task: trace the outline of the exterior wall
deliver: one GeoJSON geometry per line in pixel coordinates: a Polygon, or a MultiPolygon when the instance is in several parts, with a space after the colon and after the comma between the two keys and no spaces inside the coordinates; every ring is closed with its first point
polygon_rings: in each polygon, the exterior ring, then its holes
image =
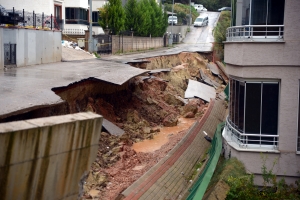
{"type": "MultiPolygon", "coordinates": [[[[3,48],[4,44],[7,43],[17,44],[16,50],[17,48],[16,57],[17,67],[21,67],[31,65],[48,63],[55,62],[60,62],[62,53],[61,44],[61,32],[55,31],[48,31],[28,29],[3,28],[0,28],[0,47],[3,48]]],[[[0,69],[4,69],[4,55],[1,55],[0,69]]]]}
{"type": "Polygon", "coordinates": [[[69,7],[80,8],[84,8],[88,9],[89,5],[88,4],[88,0],[75,0],[77,1],[71,0],[66,0],[64,1],[65,3],[65,7],[69,7]]]}
{"type": "Polygon", "coordinates": [[[298,110],[295,108],[298,108],[298,95],[300,75],[300,66],[296,67],[290,66],[270,66],[266,67],[260,66],[247,67],[235,66],[228,64],[226,66],[226,71],[232,76],[247,78],[260,79],[276,79],[280,80],[279,108],[278,132],[279,138],[279,151],[283,152],[292,153],[292,151],[295,155],[296,149],[298,117],[298,110]]]}
{"type": "Polygon", "coordinates": [[[234,65],[241,65],[245,66],[258,65],[282,65],[284,66],[299,65],[300,61],[300,50],[299,48],[300,44],[300,40],[296,41],[291,41],[270,43],[266,43],[258,42],[254,43],[250,42],[225,42],[224,58],[225,62],[234,65]]]}
{"type": "Polygon", "coordinates": [[[79,192],[79,182],[82,181],[83,174],[87,175],[87,172],[95,158],[98,150],[98,143],[100,135],[102,123],[102,116],[92,113],[78,113],[69,115],[44,118],[13,122],[0,124],[0,187],[1,199],[22,199],[26,200],[35,199],[77,199],[79,192]]]}
{"type": "Polygon", "coordinates": [[[65,24],[64,27],[63,34],[72,35],[85,35],[85,30],[87,30],[87,25],[77,24],[65,24]]]}
{"type": "Polygon", "coordinates": [[[109,1],[103,0],[92,0],[92,10],[95,11],[99,11],[97,10],[105,5],[103,4],[105,4],[109,1]]]}
{"type": "Polygon", "coordinates": [[[139,37],[123,36],[123,38],[122,40],[122,36],[112,36],[112,52],[113,54],[119,51],[120,51],[121,53],[123,48],[123,52],[128,52],[132,51],[145,50],[153,48],[156,48],[163,47],[164,43],[163,42],[163,37],[157,37],[153,38],[149,37],[139,37]]]}
{"type": "Polygon", "coordinates": [[[289,0],[285,2],[284,27],[284,42],[226,42],[225,45],[224,55],[225,57],[225,62],[234,65],[241,65],[245,66],[252,65],[277,65],[290,66],[294,65],[299,66],[300,64],[300,47],[299,49],[300,43],[299,39],[300,31],[300,17],[299,13],[300,5],[300,1],[296,0],[289,0]]]}
{"type": "Polygon", "coordinates": [[[8,0],[2,0],[0,4],[6,9],[13,9],[13,7],[17,10],[24,10],[29,12],[33,12],[41,14],[43,13],[47,15],[54,14],[54,4],[53,0],[34,0],[36,1],[28,0],[12,0],[6,1],[8,0]]]}
{"type": "MultiPolygon", "coordinates": [[[[284,42],[225,42],[225,54],[226,70],[229,75],[242,78],[257,79],[276,79],[280,81],[278,124],[278,131],[279,139],[278,152],[272,153],[264,151],[267,156],[266,166],[270,169],[276,159],[277,163],[274,168],[273,172],[280,176],[288,176],[286,180],[290,181],[294,179],[299,179],[300,159],[300,155],[296,155],[297,145],[298,110],[299,102],[298,97],[299,93],[300,67],[300,40],[299,42],[300,26],[299,22],[300,18],[299,12],[300,6],[300,1],[296,0],[285,0],[284,38],[284,42]]],[[[260,174],[263,163],[261,157],[260,149],[256,151],[244,149],[231,145],[229,139],[224,139],[224,147],[226,156],[236,157],[244,163],[247,170],[249,170],[251,173],[260,174]]]]}
{"type": "Polygon", "coordinates": [[[296,183],[293,181],[299,180],[299,174],[298,172],[300,168],[300,156],[295,154],[295,152],[291,153],[292,152],[269,153],[265,153],[249,151],[239,151],[231,147],[226,140],[223,140],[223,146],[226,158],[231,157],[235,157],[241,161],[245,166],[247,172],[252,173],[256,175],[254,180],[255,184],[260,185],[262,184],[262,177],[260,176],[261,172],[261,167],[265,164],[268,170],[272,169],[274,164],[273,172],[277,175],[279,181],[282,176],[287,183],[296,183]],[[266,160],[264,163],[263,156],[266,160]]]}
{"type": "Polygon", "coordinates": [[[184,39],[186,35],[188,26],[173,26],[171,29],[171,25],[170,27],[169,25],[166,32],[170,32],[169,33],[173,31],[174,34],[179,34],[180,32],[181,36],[180,41],[184,39]]]}

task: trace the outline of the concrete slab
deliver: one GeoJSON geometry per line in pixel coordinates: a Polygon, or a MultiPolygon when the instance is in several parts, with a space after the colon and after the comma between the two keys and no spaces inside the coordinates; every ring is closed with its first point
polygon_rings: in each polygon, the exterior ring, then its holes
{"type": "Polygon", "coordinates": [[[103,119],[103,125],[102,123],[103,128],[105,128],[109,134],[110,133],[112,135],[119,136],[123,135],[125,132],[125,131],[121,129],[117,126],[115,125],[111,122],[106,119],[103,119]]]}
{"type": "Polygon", "coordinates": [[[185,92],[185,98],[192,98],[197,97],[202,99],[208,102],[210,102],[210,99],[215,99],[216,95],[215,89],[214,88],[207,85],[199,82],[197,81],[191,80],[189,79],[188,87],[186,91],[185,92]]]}
{"type": "Polygon", "coordinates": [[[31,66],[20,68],[12,68],[4,71],[0,71],[0,116],[21,110],[28,109],[35,107],[56,104],[64,101],[51,90],[52,88],[66,86],[72,83],[93,77],[93,78],[119,85],[123,84],[133,77],[146,73],[149,71],[129,66],[130,65],[94,59],[86,60],[68,62],[62,62],[31,66]]]}
{"type": "Polygon", "coordinates": [[[207,64],[207,68],[209,68],[213,74],[218,76],[220,74],[219,69],[216,64],[215,64],[211,62],[212,63],[209,63],[207,64]]]}
{"type": "Polygon", "coordinates": [[[148,73],[150,74],[162,72],[170,72],[171,70],[171,68],[167,68],[165,69],[158,69],[152,70],[148,73]]]}

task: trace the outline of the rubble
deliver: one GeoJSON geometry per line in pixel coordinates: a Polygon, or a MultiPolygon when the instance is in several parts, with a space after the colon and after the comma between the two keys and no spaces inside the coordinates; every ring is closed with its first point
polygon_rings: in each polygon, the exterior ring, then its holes
{"type": "Polygon", "coordinates": [[[187,80],[200,80],[200,69],[205,72],[206,76],[211,77],[216,81],[222,83],[223,81],[209,71],[206,67],[209,62],[205,57],[197,53],[182,53],[178,55],[156,57],[147,59],[148,63],[131,63],[136,67],[152,70],[150,78],[145,78],[145,76],[137,76],[130,81],[127,88],[123,91],[117,91],[110,94],[99,94],[96,96],[88,98],[87,103],[86,110],[91,110],[102,115],[106,119],[125,131],[123,135],[118,136],[104,132],[101,133],[97,158],[91,167],[89,175],[84,186],[84,194],[82,199],[116,199],[120,193],[146,172],[168,153],[181,139],[185,134],[187,130],[174,134],[168,136],[169,141],[158,150],[146,153],[140,152],[136,152],[131,148],[132,144],[147,139],[151,139],[156,134],[160,134],[160,127],[176,126],[180,117],[191,118],[201,118],[207,108],[208,103],[200,99],[183,99],[188,84],[187,80]]]}

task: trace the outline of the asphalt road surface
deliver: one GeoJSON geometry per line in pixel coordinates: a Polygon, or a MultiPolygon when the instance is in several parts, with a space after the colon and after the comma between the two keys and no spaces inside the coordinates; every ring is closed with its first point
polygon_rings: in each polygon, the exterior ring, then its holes
{"type": "Polygon", "coordinates": [[[209,21],[208,25],[203,27],[198,27],[190,26],[190,32],[188,33],[183,41],[183,45],[190,46],[189,49],[198,49],[195,51],[211,51],[212,46],[214,41],[213,34],[213,28],[214,28],[219,16],[220,12],[202,12],[201,11],[200,16],[204,14],[204,13],[208,15],[209,21]]]}

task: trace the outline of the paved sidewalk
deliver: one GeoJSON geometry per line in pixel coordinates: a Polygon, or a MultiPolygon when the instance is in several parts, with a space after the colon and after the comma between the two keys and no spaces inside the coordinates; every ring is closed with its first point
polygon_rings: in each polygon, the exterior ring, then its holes
{"type": "Polygon", "coordinates": [[[149,200],[181,199],[187,192],[191,186],[190,179],[194,165],[200,161],[205,155],[210,147],[210,143],[204,139],[205,134],[202,132],[205,131],[212,139],[217,126],[217,125],[225,119],[225,112],[226,110],[222,101],[211,101],[208,109],[200,121],[197,121],[190,129],[188,133],[181,141],[166,157],[153,167],[144,175],[125,190],[122,194],[125,200],[131,200],[136,199],[149,200]]]}

